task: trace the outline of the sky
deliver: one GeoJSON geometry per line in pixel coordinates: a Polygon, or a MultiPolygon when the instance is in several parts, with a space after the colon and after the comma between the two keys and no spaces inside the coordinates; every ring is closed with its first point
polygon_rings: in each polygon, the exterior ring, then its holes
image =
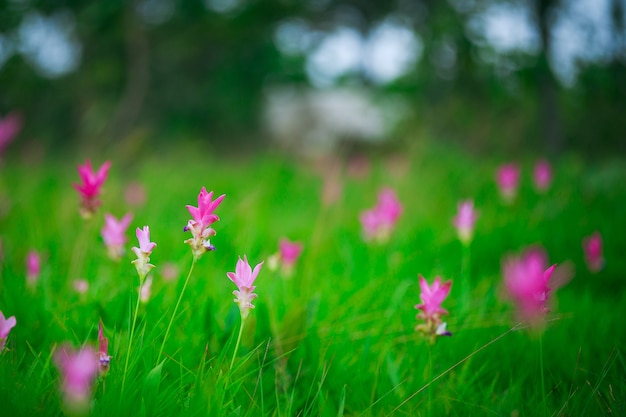
{"type": "MultiPolygon", "coordinates": [[[[385,84],[408,72],[423,56],[423,42],[419,35],[413,32],[401,16],[389,16],[364,36],[349,26],[340,26],[327,33],[312,30],[304,19],[289,19],[278,24],[274,36],[276,46],[287,55],[302,55],[306,57],[306,72],[312,85],[321,88],[332,87],[339,77],[356,72],[364,73],[373,83],[385,84]]],[[[554,51],[550,59],[551,67],[563,85],[572,85],[576,78],[577,61],[600,61],[611,57],[613,44],[611,37],[609,14],[610,0],[570,0],[564,2],[553,29],[554,51]]],[[[0,34],[0,72],[4,62],[13,54],[20,53],[43,76],[53,79],[74,71],[80,64],[82,47],[73,30],[75,23],[71,14],[65,12],[47,17],[33,10],[23,20],[16,32],[0,34]]],[[[539,50],[539,39],[533,26],[530,11],[526,8],[527,2],[494,4],[483,12],[468,19],[467,30],[481,37],[498,52],[522,51],[533,54],[539,50]]],[[[147,23],[158,24],[170,18],[174,11],[172,2],[168,0],[144,0],[137,2],[136,11],[147,23]]],[[[232,13],[243,4],[243,0],[205,0],[206,9],[221,13],[232,13]]],[[[454,65],[454,49],[452,45],[441,58],[454,65]]]]}

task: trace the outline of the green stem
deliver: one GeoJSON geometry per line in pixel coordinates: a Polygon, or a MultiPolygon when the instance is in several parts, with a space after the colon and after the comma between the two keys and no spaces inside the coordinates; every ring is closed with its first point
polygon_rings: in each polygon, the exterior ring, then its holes
{"type": "Polygon", "coordinates": [[[239,347],[242,336],[245,323],[245,320],[242,316],[241,324],[238,335],[230,366],[231,371],[232,370],[239,347]]]}
{"type": "MultiPolygon", "coordinates": [[[[427,370],[427,384],[431,385],[431,380],[433,373],[433,346],[431,343],[428,350],[429,350],[427,370]]],[[[428,394],[427,415],[430,416],[432,415],[432,391],[433,387],[429,387],[428,394]]]]}
{"type": "MultiPolygon", "coordinates": [[[[132,344],[138,315],[138,312],[140,304],[141,292],[144,281],[144,277],[140,277],[140,282],[139,291],[137,295],[137,301],[135,306],[135,310],[133,314],[133,318],[132,323],[130,330],[128,349],[126,357],[123,376],[121,388],[121,393],[123,394],[125,386],[125,382],[127,374],[129,362],[129,359],[131,355],[132,344]]],[[[131,302],[133,293],[131,288],[131,302]]]]}
{"type": "Polygon", "coordinates": [[[180,294],[171,317],[161,346],[159,352],[157,360],[157,364],[160,364],[161,359],[168,336],[175,317],[188,284],[193,270],[197,260],[197,256],[193,256],[192,263],[180,294]]]}
{"type": "Polygon", "coordinates": [[[546,417],[548,415],[547,410],[545,384],[544,372],[543,353],[543,333],[539,337],[539,351],[540,349],[539,356],[540,361],[541,383],[541,392],[543,409],[543,413],[546,417]]]}
{"type": "Polygon", "coordinates": [[[461,290],[462,292],[463,308],[469,311],[470,307],[471,299],[470,270],[471,266],[470,245],[463,245],[462,268],[462,286],[461,290]]]}

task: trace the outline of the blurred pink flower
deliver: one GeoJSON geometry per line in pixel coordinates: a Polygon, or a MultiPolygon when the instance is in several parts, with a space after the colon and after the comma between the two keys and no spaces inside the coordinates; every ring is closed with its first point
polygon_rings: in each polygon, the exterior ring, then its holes
{"type": "Polygon", "coordinates": [[[422,319],[426,322],[415,327],[417,331],[421,332],[433,342],[435,341],[437,336],[451,336],[450,332],[446,330],[446,323],[441,320],[441,315],[447,315],[449,312],[441,307],[442,302],[446,299],[451,289],[452,281],[442,283],[440,277],[436,277],[432,285],[429,286],[427,282],[423,276],[419,275],[419,281],[421,292],[420,297],[423,303],[415,305],[415,308],[422,311],[417,315],[417,319],[422,319]]]}
{"type": "Polygon", "coordinates": [[[249,310],[254,308],[252,302],[258,295],[252,292],[257,288],[253,284],[257,277],[264,262],[257,264],[253,271],[249,264],[246,256],[244,254],[244,259],[239,258],[236,267],[236,271],[227,273],[228,278],[239,288],[232,293],[236,296],[235,302],[239,305],[242,320],[245,320],[248,316],[249,310]]]}
{"type": "Polygon", "coordinates": [[[130,182],[126,187],[124,193],[125,200],[128,205],[136,207],[139,207],[144,205],[147,199],[147,195],[145,187],[141,183],[137,182],[130,182]]]}
{"type": "Polygon", "coordinates": [[[101,375],[105,374],[109,371],[111,357],[108,353],[108,339],[104,336],[102,319],[99,322],[98,338],[99,346],[98,353],[99,371],[101,375]]]}
{"type": "Polygon", "coordinates": [[[549,187],[551,183],[552,179],[552,169],[550,163],[546,160],[539,160],[535,165],[533,173],[533,181],[536,189],[541,192],[546,191],[549,187]]]}
{"type": "Polygon", "coordinates": [[[12,329],[16,326],[16,319],[14,315],[5,319],[5,317],[2,311],[0,311],[0,352],[3,351],[9,334],[12,329]]]}
{"type": "Polygon", "coordinates": [[[279,242],[280,257],[283,265],[287,267],[291,267],[295,264],[299,257],[303,249],[303,245],[299,242],[292,242],[285,238],[282,238],[279,242]]]}
{"type": "Polygon", "coordinates": [[[172,281],[179,277],[180,271],[178,265],[172,262],[168,262],[164,264],[160,267],[160,269],[162,278],[166,281],[172,281]]]}
{"type": "Polygon", "coordinates": [[[102,238],[107,248],[110,257],[115,260],[119,260],[124,253],[124,245],[126,244],[127,240],[125,233],[133,217],[132,213],[127,213],[122,219],[118,220],[111,214],[107,213],[105,216],[105,223],[101,231],[102,238]]]}
{"type": "Polygon", "coordinates": [[[478,216],[474,208],[474,204],[472,200],[466,200],[459,203],[457,216],[454,218],[453,223],[456,228],[459,239],[465,246],[469,245],[472,240],[475,222],[478,216]]]}
{"type": "Polygon", "coordinates": [[[22,118],[17,112],[13,112],[8,114],[5,118],[0,119],[0,157],[3,154],[7,146],[11,143],[22,127],[22,118]]]}
{"type": "Polygon", "coordinates": [[[141,302],[146,303],[149,301],[151,294],[153,279],[152,275],[149,275],[145,280],[143,284],[140,288],[139,295],[141,302]]]}
{"type": "Polygon", "coordinates": [[[99,371],[99,356],[92,348],[88,346],[76,351],[70,346],[66,345],[55,351],[54,360],[61,374],[61,391],[63,395],[64,404],[72,414],[86,414],[89,409],[91,393],[94,380],[99,371]]]}
{"type": "Polygon", "coordinates": [[[520,168],[515,164],[504,164],[499,167],[497,171],[496,179],[500,194],[503,199],[506,203],[511,203],[516,197],[519,184],[520,174],[520,168]]]}
{"type": "Polygon", "coordinates": [[[39,279],[41,271],[41,259],[39,254],[36,250],[32,250],[28,252],[26,259],[26,270],[27,272],[26,276],[27,280],[27,284],[29,288],[33,289],[37,283],[39,279]]]}
{"type": "Polygon", "coordinates": [[[593,273],[599,272],[604,266],[605,262],[603,255],[603,242],[600,233],[596,231],[590,236],[584,238],[582,243],[586,262],[588,269],[593,273]]]}
{"type": "Polygon", "coordinates": [[[149,226],[144,226],[144,229],[136,228],[136,235],[140,246],[131,248],[138,258],[132,262],[136,267],[142,284],[148,272],[155,266],[149,263],[152,250],[157,246],[156,243],[150,241],[150,233],[149,226]]]}
{"type": "Polygon", "coordinates": [[[542,248],[534,247],[525,251],[520,257],[512,256],[505,258],[503,265],[504,284],[508,294],[516,306],[518,315],[521,320],[536,324],[541,322],[549,310],[547,304],[551,289],[548,284],[557,264],[548,267],[546,255],[542,248]]]}
{"type": "Polygon", "coordinates": [[[366,241],[375,240],[381,242],[387,242],[402,212],[402,206],[399,202],[395,193],[392,189],[384,188],[379,192],[377,204],[373,209],[367,210],[361,213],[360,218],[366,241]]]}
{"type": "Polygon", "coordinates": [[[91,217],[101,203],[98,199],[101,192],[101,188],[107,177],[112,162],[106,161],[99,169],[97,173],[93,171],[90,160],[87,160],[84,165],[79,165],[78,170],[82,183],[80,184],[74,184],[74,188],[78,191],[82,199],[81,214],[86,218],[91,217]]]}
{"type": "Polygon", "coordinates": [[[213,191],[207,192],[203,186],[198,196],[198,207],[187,205],[186,207],[193,218],[185,227],[184,230],[192,232],[192,237],[184,242],[191,246],[193,255],[197,258],[207,251],[216,249],[210,244],[210,238],[216,235],[215,230],[208,226],[220,219],[213,212],[219,205],[225,197],[224,194],[213,200],[213,191]]]}
{"type": "Polygon", "coordinates": [[[83,279],[77,279],[73,281],[73,287],[76,292],[80,294],[83,294],[87,292],[89,288],[89,284],[87,280],[83,279]]]}

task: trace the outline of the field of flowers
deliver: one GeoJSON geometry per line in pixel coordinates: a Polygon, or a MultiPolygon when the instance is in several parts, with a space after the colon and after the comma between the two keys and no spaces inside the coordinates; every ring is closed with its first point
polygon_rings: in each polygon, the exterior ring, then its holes
{"type": "Polygon", "coordinates": [[[246,155],[221,155],[193,144],[165,150],[123,149],[66,155],[10,154],[0,165],[0,405],[2,415],[273,416],[499,415],[503,416],[624,415],[626,411],[625,313],[626,245],[626,165],[620,159],[590,162],[571,154],[555,162],[528,156],[514,161],[472,157],[434,143],[419,142],[405,152],[336,159],[302,160],[270,152],[246,155]]]}

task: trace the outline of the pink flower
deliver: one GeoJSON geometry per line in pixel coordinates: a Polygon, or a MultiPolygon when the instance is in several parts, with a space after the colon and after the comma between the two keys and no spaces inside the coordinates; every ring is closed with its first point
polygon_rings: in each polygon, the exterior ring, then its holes
{"type": "Polygon", "coordinates": [[[220,219],[214,212],[226,195],[222,195],[213,200],[213,191],[207,192],[204,186],[198,196],[198,207],[188,205],[186,206],[193,219],[188,221],[188,223],[183,230],[192,232],[192,237],[184,242],[191,246],[194,257],[199,257],[207,251],[216,249],[211,244],[209,238],[214,236],[217,232],[209,226],[220,219]]]}
{"type": "Polygon", "coordinates": [[[77,279],[73,281],[73,287],[76,292],[80,294],[84,294],[88,291],[89,287],[89,282],[84,279],[77,279]]]}
{"type": "Polygon", "coordinates": [[[105,216],[105,224],[101,231],[102,238],[107,248],[110,257],[115,260],[119,260],[124,252],[124,246],[127,241],[125,234],[128,227],[134,216],[130,213],[126,214],[122,219],[118,220],[112,215],[107,213],[105,216]]]}
{"type": "Polygon", "coordinates": [[[548,284],[557,264],[548,267],[546,253],[540,248],[529,248],[520,257],[510,256],[504,260],[503,265],[504,284],[508,294],[516,306],[519,318],[532,324],[540,323],[548,311],[547,303],[551,289],[548,284]]]}
{"type": "Polygon", "coordinates": [[[441,320],[441,315],[447,315],[449,312],[441,307],[442,302],[446,299],[451,289],[452,281],[442,283],[440,277],[436,277],[432,285],[429,286],[423,276],[419,275],[419,281],[421,292],[420,297],[423,303],[415,305],[415,308],[422,311],[417,315],[417,319],[422,319],[426,322],[417,326],[415,330],[421,332],[430,339],[431,343],[435,341],[437,336],[448,336],[452,334],[446,330],[446,323],[441,320]]]}
{"type": "Polygon", "coordinates": [[[533,181],[536,189],[541,192],[546,191],[549,187],[551,183],[552,179],[552,171],[551,166],[548,161],[544,160],[539,160],[535,165],[533,173],[533,181]]]}
{"type": "Polygon", "coordinates": [[[108,338],[105,337],[103,331],[103,324],[101,319],[99,323],[98,337],[99,347],[98,351],[99,371],[101,375],[105,374],[109,371],[111,357],[108,353],[108,338]]]}
{"type": "Polygon", "coordinates": [[[244,254],[244,259],[239,258],[236,267],[236,271],[227,273],[228,278],[239,288],[232,293],[236,296],[235,302],[239,305],[242,320],[245,320],[248,316],[249,310],[254,308],[252,302],[258,295],[252,292],[257,288],[253,285],[264,262],[257,264],[253,271],[249,264],[245,255],[244,254]]]}
{"type": "Polygon", "coordinates": [[[137,182],[131,182],[126,186],[124,193],[124,197],[127,204],[131,206],[138,207],[143,206],[147,199],[147,195],[145,187],[141,183],[137,182]]]}
{"type": "Polygon", "coordinates": [[[279,242],[280,258],[283,266],[290,268],[295,264],[301,253],[303,249],[302,243],[296,242],[292,242],[285,238],[282,238],[279,242]]]}
{"type": "Polygon", "coordinates": [[[72,414],[84,414],[89,410],[89,406],[93,382],[99,370],[99,356],[92,348],[88,346],[76,351],[70,346],[65,345],[55,352],[54,359],[57,366],[61,374],[61,389],[65,405],[72,414]]]}
{"type": "Polygon", "coordinates": [[[78,191],[82,199],[81,214],[86,218],[90,217],[102,203],[97,199],[101,192],[101,188],[107,177],[111,164],[108,160],[99,168],[98,172],[94,173],[90,161],[86,160],[85,165],[79,165],[78,170],[82,183],[80,184],[74,184],[74,188],[78,191]]]}
{"type": "Polygon", "coordinates": [[[599,232],[596,231],[590,236],[584,238],[582,243],[586,262],[589,270],[593,273],[599,272],[604,266],[605,261],[603,255],[603,245],[602,238],[599,232]]]}
{"type": "Polygon", "coordinates": [[[474,225],[478,217],[473,204],[473,200],[466,200],[459,203],[457,216],[454,218],[453,223],[457,230],[457,233],[460,240],[465,246],[469,245],[473,237],[474,225]]]}
{"type": "Polygon", "coordinates": [[[375,240],[381,242],[386,242],[389,238],[402,212],[402,206],[399,202],[394,191],[388,188],[384,188],[379,192],[378,199],[376,206],[372,209],[362,212],[360,218],[366,240],[375,240]]]}
{"type": "Polygon", "coordinates": [[[20,115],[16,112],[12,112],[2,119],[0,119],[0,157],[4,152],[4,151],[9,144],[13,141],[14,137],[18,134],[22,127],[22,120],[20,115]]]}
{"type": "Polygon", "coordinates": [[[498,167],[496,178],[500,193],[503,199],[507,203],[511,203],[516,197],[519,184],[520,170],[518,166],[514,164],[505,164],[498,167]]]}
{"type": "Polygon", "coordinates": [[[0,352],[3,351],[9,334],[12,329],[16,326],[16,320],[15,315],[5,319],[5,317],[2,311],[0,311],[0,352]]]}
{"type": "Polygon", "coordinates": [[[156,243],[150,241],[150,231],[148,226],[144,226],[144,229],[136,228],[136,235],[139,243],[139,247],[133,247],[132,250],[137,255],[137,259],[132,261],[132,262],[136,267],[142,283],[148,273],[155,266],[149,263],[151,253],[154,247],[156,247],[156,243]]]}
{"type": "Polygon", "coordinates": [[[141,302],[146,303],[149,301],[151,294],[153,279],[151,275],[146,278],[146,279],[139,289],[139,295],[141,302]]]}
{"type": "Polygon", "coordinates": [[[27,279],[27,283],[30,288],[33,289],[39,279],[41,271],[41,260],[39,255],[37,251],[31,250],[27,255],[26,261],[27,279]]]}

